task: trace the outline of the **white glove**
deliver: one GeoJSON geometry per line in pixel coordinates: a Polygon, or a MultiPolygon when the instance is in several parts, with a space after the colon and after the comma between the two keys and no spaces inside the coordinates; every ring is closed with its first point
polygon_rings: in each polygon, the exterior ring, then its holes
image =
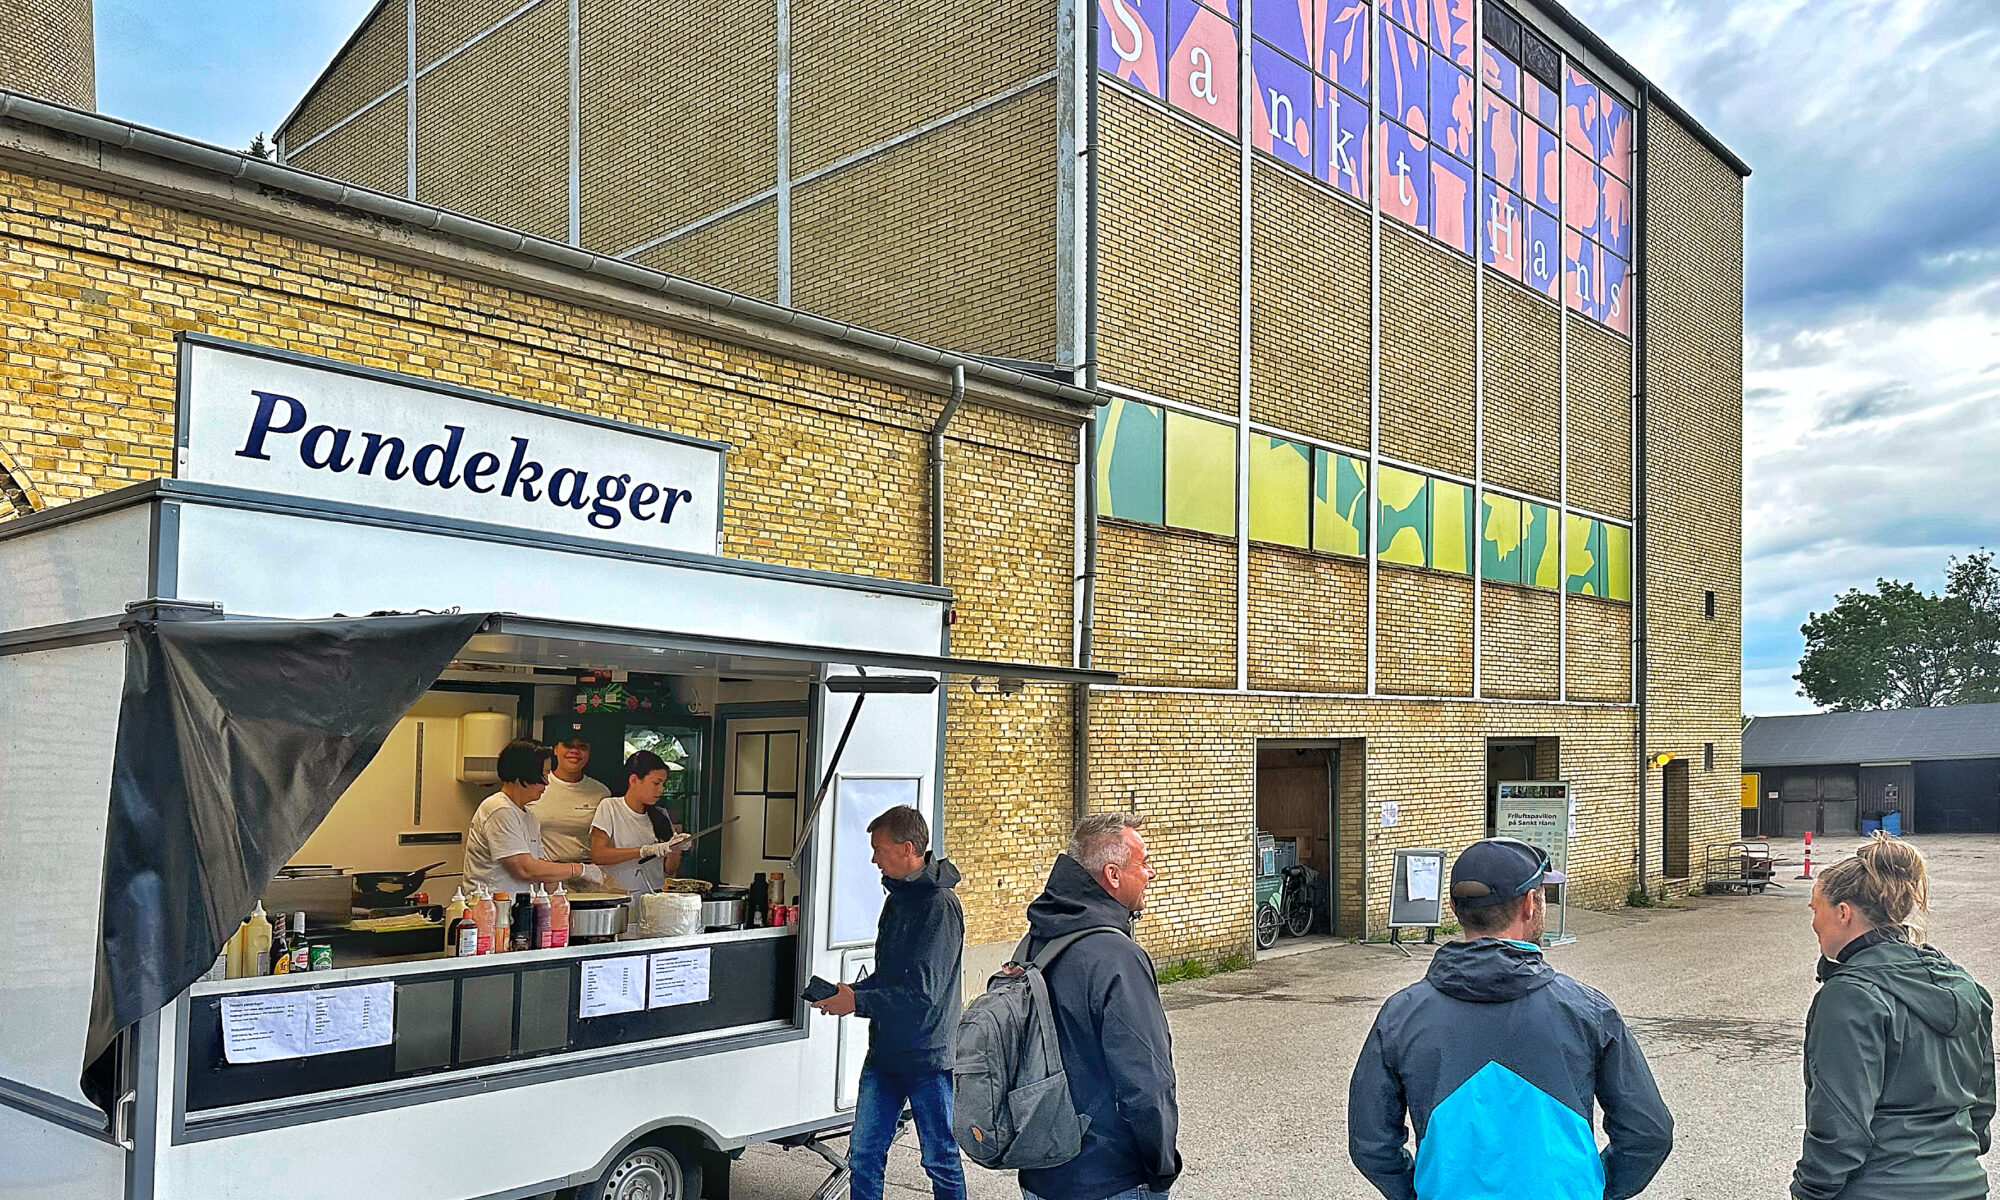
{"type": "Polygon", "coordinates": [[[694,840],[692,836],[684,832],[678,832],[666,844],[668,851],[684,851],[694,840]]]}
{"type": "Polygon", "coordinates": [[[585,863],[579,864],[580,870],[577,877],[579,881],[596,886],[603,886],[606,882],[606,876],[603,870],[594,864],[585,863]]]}
{"type": "Polygon", "coordinates": [[[641,861],[659,858],[670,852],[672,842],[657,842],[641,847],[639,851],[639,857],[641,861]]]}

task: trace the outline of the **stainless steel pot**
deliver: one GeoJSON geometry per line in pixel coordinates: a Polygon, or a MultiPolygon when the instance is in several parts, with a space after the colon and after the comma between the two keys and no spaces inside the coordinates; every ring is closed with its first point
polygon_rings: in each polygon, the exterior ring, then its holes
{"type": "Polygon", "coordinates": [[[625,930],[629,918],[630,899],[624,895],[583,893],[570,895],[569,935],[572,942],[587,939],[613,939],[625,930]]]}
{"type": "Polygon", "coordinates": [[[711,897],[703,900],[701,912],[701,921],[705,930],[742,928],[747,919],[748,898],[734,898],[716,899],[711,897]]]}

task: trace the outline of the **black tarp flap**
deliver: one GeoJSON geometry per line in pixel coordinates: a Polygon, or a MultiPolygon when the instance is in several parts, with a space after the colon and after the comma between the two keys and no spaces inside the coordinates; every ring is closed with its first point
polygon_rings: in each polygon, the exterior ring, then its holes
{"type": "Polygon", "coordinates": [[[96,1063],[122,1029],[161,1009],[206,972],[273,876],[300,848],[409,710],[488,617],[454,613],[309,620],[142,620],[130,627],[107,828],[100,943],[84,1066],[96,1063]]]}

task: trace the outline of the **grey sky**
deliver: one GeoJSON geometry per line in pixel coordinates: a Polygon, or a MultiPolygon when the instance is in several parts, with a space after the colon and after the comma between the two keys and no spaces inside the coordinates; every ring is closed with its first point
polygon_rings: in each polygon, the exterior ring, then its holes
{"type": "MultiPolygon", "coordinates": [[[[1751,163],[1747,269],[1745,709],[1756,713],[1803,710],[1793,684],[1801,622],[1843,590],[1888,575],[1938,587],[1945,557],[2000,540],[2000,243],[2000,4],[1992,0],[1576,0],[1573,10],[1751,163]]],[[[367,10],[372,0],[98,0],[100,101],[107,112],[238,148],[276,125],[367,10]]]]}

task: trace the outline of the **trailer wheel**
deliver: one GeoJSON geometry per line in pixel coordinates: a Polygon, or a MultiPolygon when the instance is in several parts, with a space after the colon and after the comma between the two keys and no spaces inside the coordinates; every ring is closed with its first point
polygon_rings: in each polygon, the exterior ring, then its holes
{"type": "Polygon", "coordinates": [[[599,1181],[576,1188],[576,1200],[698,1200],[702,1189],[701,1165],[692,1153],[671,1140],[660,1138],[636,1143],[617,1156],[599,1181]]]}

